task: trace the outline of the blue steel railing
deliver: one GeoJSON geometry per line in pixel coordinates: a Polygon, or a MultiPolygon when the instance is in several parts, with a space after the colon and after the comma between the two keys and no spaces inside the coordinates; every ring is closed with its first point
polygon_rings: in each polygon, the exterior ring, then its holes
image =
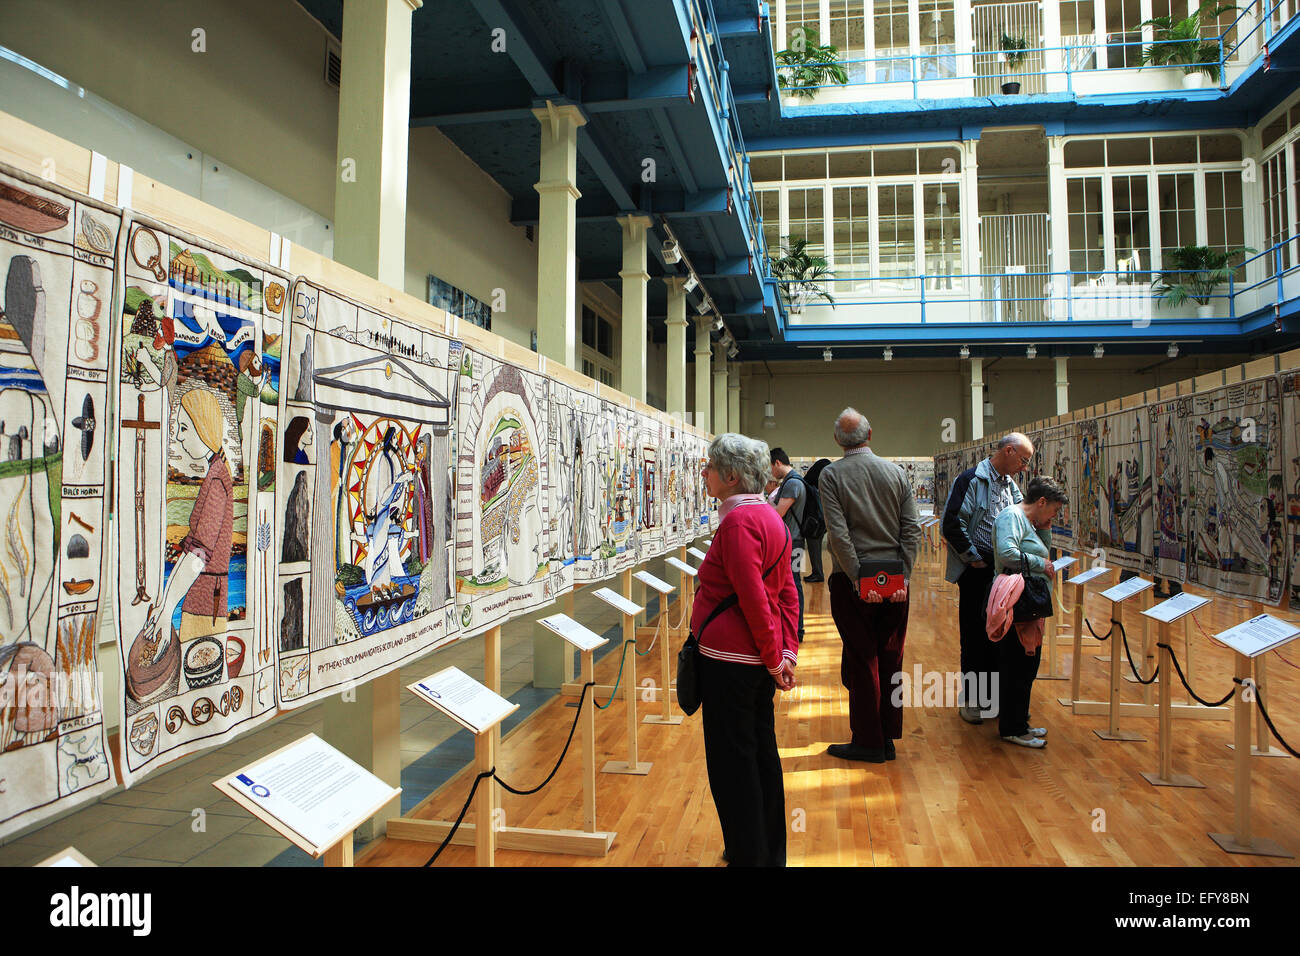
{"type": "MultiPolygon", "coordinates": [[[[1241,49],[1246,39],[1252,36],[1257,32],[1262,30],[1264,42],[1261,47],[1271,38],[1274,32],[1272,20],[1272,15],[1280,9],[1284,0],[1276,0],[1271,8],[1267,9],[1262,17],[1258,19],[1254,27],[1243,36],[1239,37],[1237,43],[1227,53],[1228,57],[1241,49]]],[[[1237,25],[1242,19],[1253,12],[1249,3],[1224,31],[1220,38],[1221,42],[1237,25]]],[[[1296,16],[1293,12],[1292,17],[1296,16]]]]}
{"type": "MultiPolygon", "coordinates": [[[[1161,270],[1111,273],[1043,271],[1004,273],[944,274],[833,277],[816,280],[834,297],[834,306],[866,306],[874,308],[918,307],[920,324],[936,321],[929,314],[939,307],[950,313],[953,306],[973,306],[1002,315],[1009,309],[1022,313],[1041,311],[1045,318],[995,318],[976,321],[1045,323],[1106,320],[1131,323],[1136,319],[1156,321],[1163,315],[1184,323],[1192,319],[1173,317],[1151,290],[1162,277],[1198,274],[1196,270],[1161,270]],[[1008,294],[986,295],[995,281],[1008,287],[1008,294]],[[1023,294],[1034,285],[1040,285],[1045,295],[1023,294]],[[861,284],[872,286],[881,291],[862,295],[861,284]],[[840,286],[849,286],[847,292],[836,291],[840,286]],[[1106,279],[1108,284],[1093,284],[1106,279]]],[[[1274,303],[1286,301],[1284,278],[1300,271],[1300,237],[1291,237],[1245,260],[1228,273],[1228,280],[1207,296],[1216,313],[1210,321],[1234,320],[1253,308],[1238,309],[1240,297],[1272,284],[1274,303]],[[1237,277],[1255,272],[1254,263],[1262,270],[1270,266],[1273,272],[1258,281],[1246,281],[1237,277]],[[1291,245],[1290,266],[1283,251],[1291,245]]],[[[790,288],[800,280],[775,280],[782,288],[781,301],[788,314],[791,309],[790,288]]],[[[830,304],[819,298],[798,303],[802,309],[825,307],[830,304]]],[[[802,323],[803,327],[820,324],[842,326],[838,323],[802,323]]],[[[919,324],[910,320],[899,324],[919,324]]]]}

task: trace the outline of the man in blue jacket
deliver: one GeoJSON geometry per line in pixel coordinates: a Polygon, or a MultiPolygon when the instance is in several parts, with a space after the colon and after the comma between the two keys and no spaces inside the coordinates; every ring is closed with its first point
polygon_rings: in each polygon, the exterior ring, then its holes
{"type": "Polygon", "coordinates": [[[998,515],[1006,506],[1021,502],[1022,495],[1013,477],[1021,472],[1032,458],[1034,450],[1027,436],[1014,431],[1002,438],[991,456],[958,476],[952,484],[944,511],[941,530],[948,547],[946,581],[958,583],[959,594],[960,661],[965,691],[960,716],[969,723],[982,724],[982,711],[991,707],[991,674],[999,668],[997,652],[985,633],[984,605],[994,574],[992,528],[998,515]]]}

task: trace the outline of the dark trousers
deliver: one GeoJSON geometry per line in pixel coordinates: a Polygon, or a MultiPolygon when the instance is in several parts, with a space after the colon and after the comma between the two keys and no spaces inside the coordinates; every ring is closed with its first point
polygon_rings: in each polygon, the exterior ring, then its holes
{"type": "Polygon", "coordinates": [[[1029,708],[1033,684],[1040,665],[1042,650],[1040,646],[1033,655],[1026,654],[1013,625],[997,646],[1000,662],[999,689],[999,733],[1003,736],[1021,736],[1029,731],[1029,708]]]}
{"type": "Polygon", "coordinates": [[[855,582],[842,572],[833,572],[828,581],[832,616],[843,643],[841,677],[849,695],[850,722],[853,746],[880,749],[886,740],[900,739],[902,726],[902,707],[894,702],[894,675],[901,672],[909,606],[909,602],[869,604],[858,597],[855,582]]]}
{"type": "Polygon", "coordinates": [[[824,536],[817,536],[819,537],[807,539],[807,545],[809,552],[811,571],[811,576],[818,578],[824,577],[822,564],[822,557],[824,536]]]}
{"type": "Polygon", "coordinates": [[[957,581],[959,592],[960,663],[965,691],[964,705],[986,708],[992,704],[991,700],[976,700],[977,696],[989,695],[991,687],[991,674],[999,670],[998,646],[988,640],[985,623],[986,619],[985,604],[994,575],[993,561],[990,555],[985,568],[966,566],[957,581]]]}
{"type": "Polygon", "coordinates": [[[801,641],[805,633],[804,622],[804,615],[805,599],[803,587],[801,568],[803,550],[805,546],[802,539],[795,539],[792,544],[791,559],[792,576],[798,594],[799,612],[797,635],[801,641]]]}
{"type": "Polygon", "coordinates": [[[773,697],[777,686],[763,666],[717,661],[702,655],[698,656],[706,763],[711,791],[722,829],[729,862],[735,866],[786,866],[786,825],[783,776],[775,734],[773,697]]]}

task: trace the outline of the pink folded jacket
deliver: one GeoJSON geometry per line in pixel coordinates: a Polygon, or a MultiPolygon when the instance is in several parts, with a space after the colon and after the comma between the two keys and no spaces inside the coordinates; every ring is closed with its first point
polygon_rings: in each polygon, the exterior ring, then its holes
{"type": "Polygon", "coordinates": [[[1014,623],[1020,642],[1029,656],[1034,655],[1041,646],[1045,630],[1045,618],[1027,622],[1013,622],[1014,605],[1021,595],[1025,585],[1022,574],[997,574],[994,578],[986,611],[986,630],[989,641],[999,642],[1014,623]]]}

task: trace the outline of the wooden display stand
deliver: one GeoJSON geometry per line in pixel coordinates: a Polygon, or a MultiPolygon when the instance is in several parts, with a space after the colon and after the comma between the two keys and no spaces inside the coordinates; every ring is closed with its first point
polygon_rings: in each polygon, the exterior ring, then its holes
{"type": "Polygon", "coordinates": [[[402,793],[400,788],[390,788],[378,799],[358,808],[351,815],[351,824],[345,827],[336,840],[326,845],[318,844],[282,821],[229,782],[231,778],[252,775],[259,768],[285,752],[317,736],[309,734],[273,751],[235,774],[228,774],[212,783],[215,788],[248,811],[260,821],[275,830],[314,859],[322,859],[325,867],[352,867],[354,862],[354,830],[402,793]]]}
{"type": "MultiPolygon", "coordinates": [[[[680,725],[684,719],[683,715],[673,713],[672,698],[672,685],[673,675],[671,629],[669,624],[668,597],[676,588],[647,572],[640,572],[638,578],[644,587],[653,588],[660,596],[660,613],[657,627],[638,628],[637,633],[638,637],[645,635],[661,640],[660,653],[661,674],[659,695],[662,702],[662,714],[647,714],[642,721],[649,724],[680,725]]],[[[680,616],[685,620],[685,607],[679,607],[680,616]]]]}
{"type": "Polygon", "coordinates": [[[70,846],[33,865],[38,868],[55,867],[97,867],[97,865],[74,847],[70,846]]]}
{"type": "Polygon", "coordinates": [[[1075,715],[1080,714],[1077,705],[1083,703],[1102,703],[1100,702],[1085,702],[1080,697],[1080,683],[1081,677],[1083,624],[1085,607],[1086,585],[1091,581],[1102,577],[1110,569],[1092,568],[1078,573],[1072,578],[1066,580],[1065,584],[1073,586],[1074,604],[1072,614],[1073,645],[1071,675],[1071,689],[1069,698],[1057,698],[1060,705],[1073,708],[1075,715]],[[1104,573],[1094,574],[1097,570],[1104,573]]]}
{"type": "Polygon", "coordinates": [[[608,761],[602,769],[602,773],[645,775],[651,771],[652,763],[638,761],[638,739],[636,659],[635,642],[636,629],[635,618],[643,609],[630,600],[632,584],[632,570],[627,570],[622,573],[623,598],[605,587],[595,591],[594,596],[619,611],[623,618],[622,632],[624,649],[623,654],[623,697],[627,706],[628,759],[624,761],[608,761]]]}
{"type": "Polygon", "coordinates": [[[1144,741],[1148,739],[1139,734],[1120,729],[1121,703],[1120,699],[1121,679],[1122,636],[1119,630],[1123,627],[1125,602],[1154,586],[1154,582],[1139,578],[1135,578],[1114,586],[1101,594],[1112,602],[1111,620],[1114,626],[1111,633],[1110,676],[1108,707],[1108,725],[1106,731],[1098,730],[1093,731],[1100,739],[1116,741],[1144,741]]]}
{"type": "MultiPolygon", "coordinates": [[[[1232,833],[1210,833],[1209,837],[1226,852],[1233,854],[1293,858],[1291,853],[1275,842],[1254,835],[1252,828],[1250,792],[1251,778],[1250,769],[1251,727],[1250,704],[1246,691],[1251,678],[1252,660],[1300,635],[1292,626],[1290,636],[1248,654],[1243,651],[1241,643],[1227,638],[1237,627],[1221,633],[1217,636],[1232,648],[1235,656],[1235,676],[1240,683],[1234,697],[1234,738],[1235,742],[1233,791],[1234,797],[1234,829],[1232,833]]],[[[1282,624],[1274,618],[1269,620],[1282,624]]]]}
{"type": "MultiPolygon", "coordinates": [[[[606,856],[617,833],[597,831],[595,825],[595,733],[594,707],[587,709],[582,721],[583,755],[584,830],[558,830],[492,826],[492,815],[495,809],[495,783],[489,779],[476,796],[475,820],[485,822],[483,838],[479,839],[480,825],[463,823],[450,841],[455,845],[475,845],[478,865],[491,865],[496,848],[591,856],[606,856]]],[[[388,822],[387,836],[392,839],[441,844],[454,825],[450,822],[415,819],[408,814],[388,822]]],[[[495,693],[500,693],[500,629],[498,625],[485,632],[485,685],[495,693]]],[[[493,767],[500,740],[499,724],[475,738],[475,764],[479,772],[493,767]]],[[[593,649],[606,641],[587,631],[594,642],[582,652],[582,681],[590,681],[594,672],[593,649]]],[[[433,799],[432,795],[412,809],[413,814],[433,799]]],[[[576,643],[568,636],[561,634],[570,644],[576,643]]]]}
{"type": "Polygon", "coordinates": [[[1170,646],[1170,630],[1173,622],[1182,619],[1186,628],[1193,613],[1209,603],[1209,598],[1179,595],[1142,612],[1145,620],[1158,620],[1159,664],[1159,721],[1158,726],[1159,760],[1157,773],[1142,772],[1141,776],[1151,785],[1160,787],[1205,788],[1204,784],[1187,774],[1175,774],[1172,770],[1172,719],[1173,667],[1170,646]],[[1168,608],[1172,601],[1187,606],[1173,613],[1161,613],[1161,608],[1168,608]]]}
{"type": "MultiPolygon", "coordinates": [[[[1070,675],[1058,672],[1058,652],[1057,643],[1059,623],[1058,615],[1054,614],[1046,620],[1045,641],[1048,651],[1048,673],[1037,675],[1036,680],[1068,680],[1070,675]]],[[[1055,595],[1059,594],[1059,590],[1063,585],[1060,579],[1061,572],[1057,571],[1053,575],[1051,583],[1052,593],[1055,595]]]]}
{"type": "MultiPolygon", "coordinates": [[[[1271,747],[1271,737],[1261,714],[1257,713],[1255,719],[1255,740],[1251,748],[1251,756],[1285,758],[1291,755],[1279,748],[1271,747]]],[[[1267,654],[1260,654],[1252,659],[1254,671],[1254,680],[1260,694],[1267,696],[1267,654]]],[[[1265,613],[1264,606],[1258,602],[1249,602],[1250,613],[1252,617],[1265,613]]],[[[1229,749],[1235,749],[1235,743],[1227,745],[1229,749]]]]}

